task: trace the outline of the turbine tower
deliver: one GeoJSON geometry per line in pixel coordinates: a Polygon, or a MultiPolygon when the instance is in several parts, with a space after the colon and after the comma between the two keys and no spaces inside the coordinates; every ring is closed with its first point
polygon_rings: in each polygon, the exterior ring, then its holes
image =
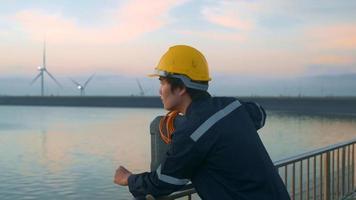
{"type": "Polygon", "coordinates": [[[84,84],[85,85],[83,85],[76,81],[72,79],[69,79],[77,86],[77,90],[78,88],[80,91],[80,96],[85,96],[85,91],[87,84],[91,81],[95,74],[94,74],[90,76],[84,84]]]}
{"type": "Polygon", "coordinates": [[[138,79],[136,77],[136,81],[140,90],[140,96],[144,96],[144,91],[142,86],[138,79]]]}
{"type": "Polygon", "coordinates": [[[39,78],[41,78],[41,96],[44,96],[44,75],[47,74],[59,87],[63,87],[61,85],[47,69],[46,66],[46,41],[44,41],[43,56],[43,61],[42,66],[38,66],[38,68],[39,74],[31,81],[30,85],[31,85],[39,78]]]}

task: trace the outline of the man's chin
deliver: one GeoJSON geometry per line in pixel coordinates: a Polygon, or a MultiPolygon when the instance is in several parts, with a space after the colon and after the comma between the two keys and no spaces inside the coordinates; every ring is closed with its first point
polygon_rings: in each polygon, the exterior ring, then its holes
{"type": "Polygon", "coordinates": [[[173,110],[172,109],[168,107],[164,107],[165,110],[169,111],[173,110]]]}
{"type": "Polygon", "coordinates": [[[172,111],[173,109],[174,108],[170,107],[164,105],[164,109],[168,111],[172,111]]]}

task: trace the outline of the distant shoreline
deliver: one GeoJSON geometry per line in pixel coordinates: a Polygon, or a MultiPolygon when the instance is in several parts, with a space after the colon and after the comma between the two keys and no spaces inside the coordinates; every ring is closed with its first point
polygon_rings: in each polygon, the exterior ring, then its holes
{"type": "MultiPolygon", "coordinates": [[[[43,97],[39,96],[0,96],[0,106],[58,106],[81,107],[115,107],[138,108],[162,108],[163,106],[159,97],[157,96],[86,96],[82,97],[78,96],[47,96],[43,97]]],[[[270,111],[293,112],[293,113],[308,114],[312,113],[315,114],[344,115],[349,115],[356,116],[356,97],[239,97],[237,98],[243,101],[253,101],[263,106],[266,110],[270,111]]]]}

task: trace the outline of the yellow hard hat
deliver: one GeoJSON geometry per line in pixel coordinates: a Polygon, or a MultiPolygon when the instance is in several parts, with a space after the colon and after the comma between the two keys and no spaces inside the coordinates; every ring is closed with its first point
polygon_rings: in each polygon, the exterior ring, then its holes
{"type": "Polygon", "coordinates": [[[206,82],[211,80],[209,73],[208,64],[203,54],[196,49],[192,47],[185,45],[177,45],[169,48],[169,49],[161,58],[156,68],[155,67],[156,73],[149,76],[162,76],[173,75],[173,77],[181,78],[185,85],[188,87],[192,86],[191,88],[199,89],[203,90],[207,90],[207,87],[202,88],[197,85],[202,85],[195,81],[201,82],[202,81],[206,82]],[[184,76],[178,76],[182,74],[184,76]]]}

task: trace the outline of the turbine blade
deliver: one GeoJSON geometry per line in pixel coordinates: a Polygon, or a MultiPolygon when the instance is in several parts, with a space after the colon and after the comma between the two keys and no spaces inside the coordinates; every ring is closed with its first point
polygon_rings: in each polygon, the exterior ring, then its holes
{"type": "Polygon", "coordinates": [[[80,86],[82,85],[71,78],[70,79],[75,85],[80,86]]]}
{"type": "Polygon", "coordinates": [[[41,75],[41,73],[39,73],[30,83],[31,86],[41,75]]]}
{"type": "Polygon", "coordinates": [[[83,87],[85,88],[87,84],[91,81],[95,74],[94,74],[90,76],[86,82],[85,82],[83,87]]]}
{"type": "Polygon", "coordinates": [[[49,73],[46,69],[45,72],[49,75],[51,79],[55,81],[58,86],[62,88],[62,85],[49,73]]]}

